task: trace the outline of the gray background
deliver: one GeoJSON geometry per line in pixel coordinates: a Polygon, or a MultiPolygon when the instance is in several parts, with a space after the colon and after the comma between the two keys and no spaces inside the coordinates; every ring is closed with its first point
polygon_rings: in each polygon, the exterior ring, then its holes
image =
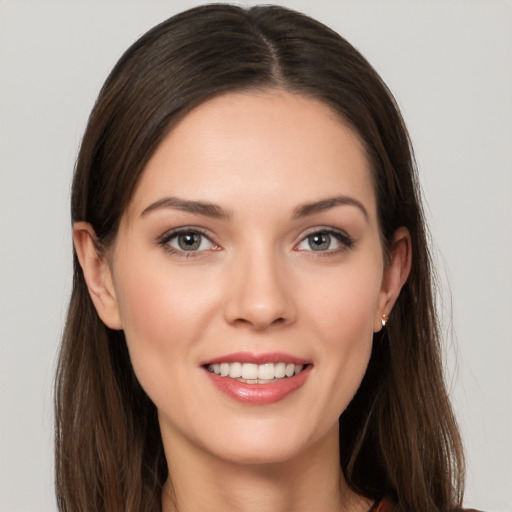
{"type": "MultiPolygon", "coordinates": [[[[276,2],[304,11],[332,26],[363,52],[394,92],[402,109],[415,146],[444,289],[442,294],[447,344],[447,376],[467,448],[469,476],[465,504],[491,511],[512,511],[512,349],[510,323],[512,303],[512,2],[505,0],[399,0],[305,1],[276,2]]],[[[103,80],[124,49],[150,27],[178,11],[199,3],[194,1],[94,2],[0,1],[0,487],[0,512],[55,511],[52,466],[52,382],[55,358],[70,289],[71,236],[68,216],[70,179],[79,141],[89,112],[103,80]]]]}

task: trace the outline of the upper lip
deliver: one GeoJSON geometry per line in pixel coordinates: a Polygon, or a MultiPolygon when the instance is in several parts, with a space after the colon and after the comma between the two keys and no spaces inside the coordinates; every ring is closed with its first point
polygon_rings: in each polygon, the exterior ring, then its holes
{"type": "Polygon", "coordinates": [[[310,363],[309,360],[289,354],[278,352],[264,353],[238,352],[227,354],[206,360],[201,365],[203,366],[211,364],[240,362],[241,363],[251,363],[260,365],[268,363],[280,363],[280,362],[296,364],[297,365],[305,365],[310,363]]]}

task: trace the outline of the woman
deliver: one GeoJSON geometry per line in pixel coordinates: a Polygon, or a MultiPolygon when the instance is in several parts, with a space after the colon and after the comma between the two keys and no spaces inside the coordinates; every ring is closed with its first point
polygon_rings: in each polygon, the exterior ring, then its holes
{"type": "Polygon", "coordinates": [[[57,495],[61,510],[187,511],[192,510],[455,510],[462,502],[463,459],[460,439],[443,382],[428,249],[411,148],[404,123],[389,91],[365,59],[337,34],[312,19],[280,7],[243,8],[217,5],[196,8],[171,18],[142,36],[122,57],[107,80],[90,117],[77,162],[72,197],[75,266],[73,292],[61,352],[56,391],[56,453],[57,495]]]}

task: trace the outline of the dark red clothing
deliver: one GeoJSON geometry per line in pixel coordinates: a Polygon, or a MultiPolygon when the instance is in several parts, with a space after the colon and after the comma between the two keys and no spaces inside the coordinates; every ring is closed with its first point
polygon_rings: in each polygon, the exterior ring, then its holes
{"type": "MultiPolygon", "coordinates": [[[[373,505],[369,512],[393,512],[395,509],[395,505],[391,502],[385,499],[384,499],[380,501],[380,502],[373,505]]],[[[473,509],[461,509],[460,512],[479,512],[473,509]]]]}
{"type": "Polygon", "coordinates": [[[394,508],[395,508],[394,504],[389,501],[385,499],[384,499],[380,501],[380,502],[373,505],[369,512],[393,512],[394,508]]]}

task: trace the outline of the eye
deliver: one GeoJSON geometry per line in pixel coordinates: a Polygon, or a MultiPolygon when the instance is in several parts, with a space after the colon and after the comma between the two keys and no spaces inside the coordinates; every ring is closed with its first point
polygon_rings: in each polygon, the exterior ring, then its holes
{"type": "Polygon", "coordinates": [[[326,252],[335,252],[352,247],[354,242],[350,237],[341,231],[327,230],[321,230],[308,234],[297,246],[297,250],[303,251],[326,252]]]}
{"type": "Polygon", "coordinates": [[[163,238],[160,243],[166,249],[171,251],[180,253],[187,252],[191,253],[196,252],[200,252],[210,250],[216,247],[208,237],[199,231],[191,230],[186,230],[184,231],[174,232],[170,233],[163,238]]]}

